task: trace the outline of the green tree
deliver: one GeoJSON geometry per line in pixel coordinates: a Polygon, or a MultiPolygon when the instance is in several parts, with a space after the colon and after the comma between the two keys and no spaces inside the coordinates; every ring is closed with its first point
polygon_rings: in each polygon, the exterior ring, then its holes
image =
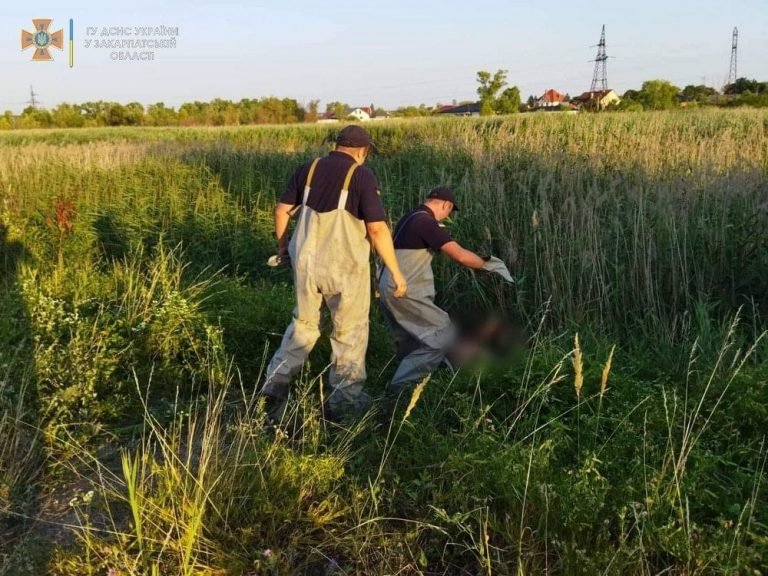
{"type": "Polygon", "coordinates": [[[493,74],[487,71],[479,71],[477,74],[477,81],[479,85],[477,91],[480,101],[480,114],[483,116],[492,115],[496,109],[496,102],[498,92],[503,89],[506,84],[507,70],[499,70],[493,74]]]}
{"type": "Polygon", "coordinates": [[[768,107],[768,91],[758,94],[752,94],[746,93],[740,96],[738,99],[739,104],[748,106],[764,108],[764,107],[768,107]]]}
{"type": "Polygon", "coordinates": [[[682,90],[681,94],[686,100],[701,103],[707,103],[719,93],[713,88],[703,85],[688,85],[682,90]]]}
{"type": "Polygon", "coordinates": [[[636,100],[630,99],[622,99],[619,103],[614,105],[612,104],[609,108],[609,110],[621,111],[630,112],[640,112],[644,110],[644,107],[642,103],[636,100]]]}
{"type": "MultiPolygon", "coordinates": [[[[217,98],[210,102],[211,119],[212,124],[216,126],[233,125],[238,124],[240,113],[237,105],[230,101],[217,98]]],[[[251,123],[249,120],[244,123],[251,123]]],[[[245,102],[250,102],[246,100],[245,102]]]]}
{"type": "Polygon", "coordinates": [[[178,115],[178,121],[180,125],[190,126],[195,125],[206,125],[208,122],[208,112],[209,106],[207,102],[193,101],[195,102],[185,103],[180,107],[178,115]]]}
{"type": "Polygon", "coordinates": [[[306,109],[304,120],[308,123],[313,123],[318,121],[319,115],[319,106],[320,100],[316,99],[313,99],[308,102],[306,109]]]}
{"type": "Polygon", "coordinates": [[[622,97],[622,101],[639,102],[640,96],[640,91],[632,89],[628,89],[622,97]]]}
{"type": "Polygon", "coordinates": [[[142,104],[138,102],[131,102],[125,106],[124,115],[124,119],[125,125],[134,126],[138,126],[143,124],[144,116],[145,112],[142,104]]]}
{"type": "Polygon", "coordinates": [[[109,103],[106,114],[106,122],[108,126],[122,126],[126,124],[125,117],[125,107],[118,103],[109,103]]]}
{"type": "Polygon", "coordinates": [[[85,125],[89,127],[105,126],[107,122],[106,119],[108,104],[102,101],[97,102],[86,102],[80,105],[80,108],[85,119],[85,125]]]}
{"type": "Polygon", "coordinates": [[[728,95],[759,94],[768,93],[768,82],[760,82],[754,79],[749,79],[742,77],[737,79],[735,83],[727,85],[723,90],[724,94],[728,95]]]}
{"type": "Polygon", "coordinates": [[[169,126],[177,124],[177,116],[174,109],[166,107],[164,103],[160,102],[150,105],[147,109],[145,120],[146,124],[150,126],[169,126]]]}
{"type": "Polygon", "coordinates": [[[424,117],[432,115],[432,110],[423,103],[418,106],[409,106],[401,107],[394,111],[391,115],[398,117],[424,117]]]}
{"type": "Polygon", "coordinates": [[[38,109],[31,106],[25,108],[21,116],[21,128],[48,128],[53,126],[53,119],[50,111],[38,109]]]}
{"type": "Polygon", "coordinates": [[[340,102],[333,101],[335,102],[329,102],[326,106],[326,113],[331,113],[339,120],[343,120],[347,115],[350,109],[347,104],[340,102]]]}
{"type": "Polygon", "coordinates": [[[54,108],[52,112],[52,119],[55,126],[65,128],[76,128],[83,127],[86,121],[80,106],[63,103],[54,108]]]}
{"type": "Polygon", "coordinates": [[[519,112],[521,104],[520,90],[515,86],[505,89],[495,103],[495,111],[499,114],[513,114],[519,112]]]}
{"type": "Polygon", "coordinates": [[[6,110],[2,116],[0,116],[0,130],[7,130],[12,129],[14,125],[13,116],[12,112],[10,110],[6,110]]]}
{"type": "Polygon", "coordinates": [[[638,99],[646,109],[657,110],[664,110],[673,108],[677,106],[677,98],[680,93],[680,89],[676,86],[672,85],[669,81],[656,79],[644,82],[638,95],[638,99]]]}

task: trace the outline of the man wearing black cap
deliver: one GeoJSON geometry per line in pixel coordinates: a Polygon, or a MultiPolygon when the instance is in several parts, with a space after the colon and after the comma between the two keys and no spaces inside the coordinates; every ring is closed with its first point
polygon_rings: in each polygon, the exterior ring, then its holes
{"type": "Polygon", "coordinates": [[[397,224],[394,234],[394,243],[396,255],[408,282],[408,293],[402,298],[396,298],[396,284],[393,277],[387,269],[382,270],[379,277],[380,302],[396,341],[399,365],[388,387],[390,393],[399,394],[406,386],[417,382],[438,367],[454,342],[455,331],[448,314],[434,303],[435,289],[431,263],[434,253],[441,252],[466,267],[500,273],[505,279],[512,280],[503,263],[495,258],[485,259],[459,245],[439,223],[459,209],[453,191],[446,187],[442,186],[431,190],[424,204],[404,216],[397,224]]]}
{"type": "Polygon", "coordinates": [[[347,126],[338,134],[335,150],[325,157],[299,167],[293,175],[275,210],[275,227],[280,259],[290,259],[293,270],[297,303],[291,323],[285,333],[281,345],[269,363],[262,392],[271,405],[270,413],[275,420],[281,417],[288,397],[292,378],[301,368],[320,335],[320,315],[323,302],[330,309],[333,325],[331,340],[333,355],[328,380],[331,390],[325,407],[332,417],[363,410],[370,401],[363,389],[368,333],[370,298],[370,244],[374,247],[389,272],[393,287],[392,296],[397,299],[405,294],[407,285],[398,265],[375,175],[364,163],[374,144],[366,131],[358,126],[347,126]],[[288,243],[287,228],[292,215],[299,211],[294,233],[288,243]]]}

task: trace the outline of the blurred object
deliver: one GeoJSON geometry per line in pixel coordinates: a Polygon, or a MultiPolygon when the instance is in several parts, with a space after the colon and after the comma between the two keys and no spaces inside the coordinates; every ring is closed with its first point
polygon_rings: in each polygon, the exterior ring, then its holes
{"type": "Polygon", "coordinates": [[[446,355],[446,359],[453,368],[458,368],[473,361],[491,358],[500,358],[508,355],[515,346],[525,345],[525,336],[519,328],[515,328],[508,320],[491,316],[472,324],[464,323],[457,323],[458,335],[453,345],[446,355]]]}

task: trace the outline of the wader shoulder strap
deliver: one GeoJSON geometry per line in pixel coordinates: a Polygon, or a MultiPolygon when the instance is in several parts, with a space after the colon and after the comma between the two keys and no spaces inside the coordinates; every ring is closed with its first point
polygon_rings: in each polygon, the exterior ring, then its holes
{"type": "Polygon", "coordinates": [[[302,203],[302,205],[306,205],[316,167],[319,161],[319,158],[313,161],[310,167],[304,189],[304,193],[302,203]]]}
{"type": "Polygon", "coordinates": [[[341,193],[339,198],[339,202],[337,208],[339,210],[345,209],[352,177],[355,171],[359,165],[355,162],[349,169],[347,173],[341,193]]]}

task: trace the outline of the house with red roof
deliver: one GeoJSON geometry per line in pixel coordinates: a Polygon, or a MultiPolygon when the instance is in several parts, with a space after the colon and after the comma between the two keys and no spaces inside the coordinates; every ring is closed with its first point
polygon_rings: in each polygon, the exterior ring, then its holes
{"type": "Polygon", "coordinates": [[[566,96],[554,89],[549,89],[544,92],[545,93],[534,102],[534,109],[541,110],[556,110],[560,109],[562,104],[566,103],[566,96]]]}

